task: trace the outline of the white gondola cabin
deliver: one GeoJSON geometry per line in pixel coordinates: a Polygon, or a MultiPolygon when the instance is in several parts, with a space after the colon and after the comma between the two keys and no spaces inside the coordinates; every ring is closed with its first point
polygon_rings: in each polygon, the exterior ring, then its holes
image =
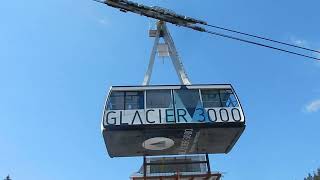
{"type": "Polygon", "coordinates": [[[168,85],[136,86],[112,86],[106,100],[102,123],[102,131],[107,150],[111,157],[167,155],[183,154],[222,153],[228,153],[241,135],[245,127],[245,118],[239,101],[231,85],[229,84],[218,84],[214,85],[168,85]]]}

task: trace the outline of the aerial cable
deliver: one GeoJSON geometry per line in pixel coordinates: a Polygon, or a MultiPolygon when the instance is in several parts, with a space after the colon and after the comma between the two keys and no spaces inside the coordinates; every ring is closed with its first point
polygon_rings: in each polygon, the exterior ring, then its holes
{"type": "Polygon", "coordinates": [[[185,27],[190,28],[194,30],[202,32],[206,32],[210,34],[227,38],[263,47],[280,51],[316,60],[320,60],[320,59],[312,56],[303,54],[293,51],[256,42],[252,40],[248,40],[244,39],[234,36],[224,34],[212,31],[209,31],[202,27],[197,25],[201,25],[219,29],[222,30],[243,35],[260,39],[275,43],[297,48],[318,53],[320,53],[320,51],[315,50],[308,48],[295,45],[271,39],[238,31],[230,29],[212,25],[209,24],[204,21],[181,15],[177,14],[170,10],[163,8],[154,6],[154,7],[142,5],[128,0],[93,0],[99,2],[118,9],[123,12],[131,12],[162,21],[171,23],[176,25],[185,27]]]}
{"type": "MultiPolygon", "coordinates": [[[[190,28],[197,31],[204,32],[214,35],[227,38],[247,43],[252,44],[263,47],[276,50],[287,53],[292,54],[299,56],[300,56],[311,59],[320,61],[320,58],[318,58],[311,56],[303,54],[288,50],[276,47],[273,46],[260,43],[249,40],[248,40],[233,36],[220,33],[212,31],[207,30],[204,28],[198,26],[186,25],[184,27],[190,28]]],[[[299,45],[298,47],[300,47],[299,45]]]]}
{"type": "Polygon", "coordinates": [[[205,32],[214,35],[231,39],[247,43],[252,44],[263,47],[280,51],[295,55],[300,56],[307,58],[308,58],[320,61],[320,58],[318,58],[303,54],[287,50],[281,48],[275,47],[268,45],[267,45],[260,43],[248,40],[247,40],[240,38],[229,35],[224,34],[211,31],[205,30],[207,31],[203,31],[205,32]]]}
{"type": "Polygon", "coordinates": [[[304,47],[296,45],[283,42],[279,41],[264,37],[260,36],[254,35],[247,33],[242,32],[234,30],[227,28],[223,28],[225,27],[218,26],[207,24],[206,26],[212,27],[217,29],[224,30],[226,31],[235,33],[247,36],[256,38],[272,42],[288,46],[297,48],[302,49],[309,51],[316,52],[316,53],[320,53],[320,51],[304,47]]]}

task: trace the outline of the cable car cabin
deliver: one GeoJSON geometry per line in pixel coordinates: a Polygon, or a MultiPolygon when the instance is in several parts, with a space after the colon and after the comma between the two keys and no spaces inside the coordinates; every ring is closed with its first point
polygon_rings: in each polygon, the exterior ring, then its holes
{"type": "Polygon", "coordinates": [[[240,137],[245,128],[245,118],[239,101],[231,85],[227,84],[225,85],[184,85],[122,86],[115,86],[111,87],[105,106],[102,123],[102,131],[105,143],[110,157],[119,157],[165,155],[215,153],[228,153],[240,137]]]}

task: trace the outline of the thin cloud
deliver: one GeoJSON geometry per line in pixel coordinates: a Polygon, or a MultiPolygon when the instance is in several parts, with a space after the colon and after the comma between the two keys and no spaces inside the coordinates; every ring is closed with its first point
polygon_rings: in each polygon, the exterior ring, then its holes
{"type": "MultiPolygon", "coordinates": [[[[320,59],[320,53],[314,53],[314,56],[319,59],[320,59]]],[[[320,60],[319,60],[315,62],[316,66],[320,67],[320,60]]],[[[318,50],[319,52],[320,50],[320,49],[318,50]]]]}
{"type": "Polygon", "coordinates": [[[292,43],[298,46],[305,47],[306,48],[310,47],[310,43],[306,40],[294,37],[291,37],[290,40],[292,43]]]}
{"type": "Polygon", "coordinates": [[[305,108],[306,111],[310,113],[311,113],[315,112],[320,111],[320,99],[316,99],[318,100],[315,100],[308,104],[305,108]]]}
{"type": "MultiPolygon", "coordinates": [[[[291,43],[295,44],[293,45],[301,46],[301,47],[314,49],[320,51],[319,47],[315,48],[317,43],[316,43],[309,41],[306,40],[301,38],[297,38],[293,36],[291,37],[290,38],[291,43]]],[[[320,53],[318,53],[314,52],[313,55],[315,57],[320,59],[320,53]]],[[[316,65],[320,65],[320,62],[317,62],[316,65]]]]}
{"type": "Polygon", "coordinates": [[[106,19],[99,19],[98,22],[103,25],[109,25],[111,23],[106,19]]]}
{"type": "MultiPolygon", "coordinates": [[[[320,58],[320,53],[314,53],[317,58],[320,58]]],[[[320,51],[320,49],[317,50],[320,51]]]]}

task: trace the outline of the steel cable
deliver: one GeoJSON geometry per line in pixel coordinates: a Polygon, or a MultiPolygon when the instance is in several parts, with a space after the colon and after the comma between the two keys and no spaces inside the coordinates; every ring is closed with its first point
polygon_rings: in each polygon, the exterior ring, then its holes
{"type": "Polygon", "coordinates": [[[252,41],[243,39],[229,35],[224,34],[216,32],[205,30],[207,31],[203,31],[205,32],[214,35],[231,39],[247,43],[252,44],[259,46],[261,46],[267,48],[276,50],[284,52],[291,54],[308,58],[320,61],[320,58],[318,58],[303,54],[287,50],[276,47],[275,47],[252,41]]]}
{"type": "Polygon", "coordinates": [[[317,53],[320,53],[320,51],[304,47],[296,45],[283,42],[275,40],[268,38],[263,37],[242,32],[234,30],[231,29],[218,26],[207,24],[207,26],[222,30],[225,30],[226,31],[235,33],[247,36],[256,38],[272,42],[288,46],[297,48],[305,50],[310,51],[317,53]]]}

